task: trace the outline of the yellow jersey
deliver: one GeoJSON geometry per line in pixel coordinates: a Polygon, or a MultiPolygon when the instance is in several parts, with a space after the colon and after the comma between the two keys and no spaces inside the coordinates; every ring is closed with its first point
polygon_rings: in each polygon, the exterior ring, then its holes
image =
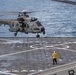
{"type": "Polygon", "coordinates": [[[55,59],[57,57],[57,53],[55,52],[52,53],[52,58],[55,59]]]}

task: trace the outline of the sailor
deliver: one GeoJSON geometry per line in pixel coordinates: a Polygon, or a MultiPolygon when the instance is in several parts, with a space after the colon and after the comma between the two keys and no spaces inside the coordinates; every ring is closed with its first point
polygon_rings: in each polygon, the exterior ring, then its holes
{"type": "Polygon", "coordinates": [[[53,61],[53,65],[57,64],[57,53],[54,51],[53,50],[52,57],[53,61]]]}
{"type": "Polygon", "coordinates": [[[18,22],[21,24],[20,28],[21,26],[20,30],[24,31],[26,28],[26,24],[23,22],[25,21],[24,18],[20,17],[17,18],[18,22]]]}
{"type": "Polygon", "coordinates": [[[26,24],[23,22],[22,22],[20,28],[21,26],[23,32],[24,31],[26,30],[26,24]]]}

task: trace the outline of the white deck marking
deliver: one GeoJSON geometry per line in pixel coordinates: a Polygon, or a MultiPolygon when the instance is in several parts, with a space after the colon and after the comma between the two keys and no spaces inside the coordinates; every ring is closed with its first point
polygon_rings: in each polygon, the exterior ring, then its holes
{"type": "MultiPolygon", "coordinates": [[[[66,42],[62,44],[55,44],[55,45],[46,45],[45,47],[50,47],[52,48],[56,46],[59,46],[59,45],[65,45],[66,46],[66,48],[69,48],[69,46],[66,45],[66,44],[70,44],[70,43],[76,43],[76,42],[68,42],[68,43],[66,42]]],[[[34,47],[34,45],[31,45],[30,48],[37,48],[37,47],[34,47]]],[[[44,46],[43,47],[44,47],[44,46]]]]}
{"type": "Polygon", "coordinates": [[[19,75],[17,74],[11,73],[3,72],[5,71],[0,71],[0,74],[12,75],[19,75]]]}
{"type": "Polygon", "coordinates": [[[0,38],[0,40],[5,41],[9,39],[0,38]]]}
{"type": "MultiPolygon", "coordinates": [[[[42,48],[49,48],[60,49],[68,51],[76,52],[76,51],[71,49],[66,49],[70,47],[69,46],[65,44],[67,44],[76,43],[76,42],[66,42],[62,44],[49,45],[50,46],[46,45],[46,46],[42,48]],[[63,48],[57,47],[54,46],[60,46],[61,45],[65,45],[66,47],[63,48]]],[[[36,48],[38,47],[33,47],[33,45],[29,46],[32,48],[36,48]]]]}
{"type": "MultiPolygon", "coordinates": [[[[44,72],[50,70],[50,71],[57,68],[60,68],[60,69],[58,69],[57,71],[51,72],[51,74],[56,72],[64,71],[64,70],[70,69],[76,67],[76,62],[72,62],[72,63],[64,64],[64,65],[57,66],[52,68],[46,69],[46,70],[44,70],[42,72],[44,72]],[[67,68],[65,68],[64,66],[72,65],[67,68]],[[64,68],[61,69],[61,67],[64,67],[64,68]],[[74,65],[71,64],[74,64],[74,65]],[[75,66],[74,65],[75,65],[75,66]],[[70,67],[70,68],[69,67],[70,67]],[[65,69],[64,68],[65,68],[65,69]]],[[[33,74],[36,75],[37,73],[41,73],[39,71],[38,72],[35,72],[28,75],[33,75],[33,74]]],[[[50,73],[47,74],[47,75],[50,75],[50,73]]],[[[46,75],[45,73],[44,75],[46,75]]]]}
{"type": "MultiPolygon", "coordinates": [[[[62,69],[57,70],[59,71],[51,72],[52,75],[53,74],[59,72],[64,71],[68,69],[69,69],[69,68],[66,68],[62,69]]],[[[76,66],[72,66],[74,67],[70,67],[70,70],[71,69],[76,67],[76,66]]],[[[46,74],[49,75],[50,75],[50,73],[48,73],[46,74]]],[[[47,75],[45,74],[43,74],[45,75],[47,75]]]]}
{"type": "Polygon", "coordinates": [[[8,54],[0,55],[0,57],[11,56],[11,55],[15,55],[28,52],[35,51],[40,49],[44,49],[50,47],[54,48],[55,49],[60,49],[68,51],[76,52],[75,50],[66,49],[70,46],[67,47],[67,46],[64,48],[55,47],[53,46],[63,45],[71,43],[76,43],[76,42],[70,42],[62,44],[58,44],[51,46],[46,46],[38,48],[33,47],[33,45],[29,46],[35,49],[32,49],[24,51],[17,52],[8,54]]]}
{"type": "Polygon", "coordinates": [[[0,55],[0,57],[11,56],[11,55],[15,55],[28,52],[35,51],[41,49],[43,49],[43,47],[39,48],[31,49],[30,50],[17,52],[8,54],[0,55]]]}
{"type": "Polygon", "coordinates": [[[76,50],[73,50],[62,48],[55,47],[55,49],[61,49],[67,51],[76,52],[76,50]]]}
{"type": "MultiPolygon", "coordinates": [[[[75,43],[76,43],[76,42],[67,42],[69,43],[57,44],[49,46],[48,45],[43,47],[37,48],[32,46],[34,45],[31,45],[30,47],[35,49],[29,49],[31,50],[17,52],[8,54],[1,55],[0,57],[4,57],[14,55],[24,53],[34,51],[41,49],[49,48],[50,47],[51,48],[60,49],[68,51],[76,52],[75,50],[66,49],[70,47],[68,46],[66,44],[75,43]],[[61,45],[66,45],[65,47],[64,48],[56,47],[54,46],[60,46],[61,45]]],[[[17,74],[9,73],[1,71],[0,72],[2,74],[14,75],[18,75],[17,74]]],[[[61,71],[63,70],[60,70],[57,72],[61,71]]],[[[67,69],[67,68],[66,67],[66,69],[67,69]]]]}

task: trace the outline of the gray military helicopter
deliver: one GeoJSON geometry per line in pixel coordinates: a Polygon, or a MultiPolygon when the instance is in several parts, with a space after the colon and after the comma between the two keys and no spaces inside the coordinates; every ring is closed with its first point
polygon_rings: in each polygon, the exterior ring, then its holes
{"type": "MultiPolygon", "coordinates": [[[[29,33],[33,33],[37,34],[36,37],[40,37],[39,33],[41,33],[45,34],[45,28],[43,26],[39,20],[38,22],[38,19],[34,17],[29,17],[29,16],[26,11],[21,11],[23,12],[19,12],[18,17],[15,19],[0,19],[0,25],[4,25],[2,24],[6,25],[9,25],[10,29],[9,27],[9,31],[14,32],[15,32],[14,35],[15,36],[17,36],[17,33],[20,32],[28,34],[29,33]]],[[[29,11],[29,13],[30,13],[30,12],[29,11]]]]}

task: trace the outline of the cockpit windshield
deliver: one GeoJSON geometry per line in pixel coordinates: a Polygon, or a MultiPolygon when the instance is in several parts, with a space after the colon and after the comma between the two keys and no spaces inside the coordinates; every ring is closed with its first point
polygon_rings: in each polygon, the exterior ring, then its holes
{"type": "Polygon", "coordinates": [[[41,22],[37,21],[36,23],[38,26],[42,26],[41,22]]]}
{"type": "Polygon", "coordinates": [[[37,18],[31,18],[31,22],[36,21],[37,21],[37,18]]]}

